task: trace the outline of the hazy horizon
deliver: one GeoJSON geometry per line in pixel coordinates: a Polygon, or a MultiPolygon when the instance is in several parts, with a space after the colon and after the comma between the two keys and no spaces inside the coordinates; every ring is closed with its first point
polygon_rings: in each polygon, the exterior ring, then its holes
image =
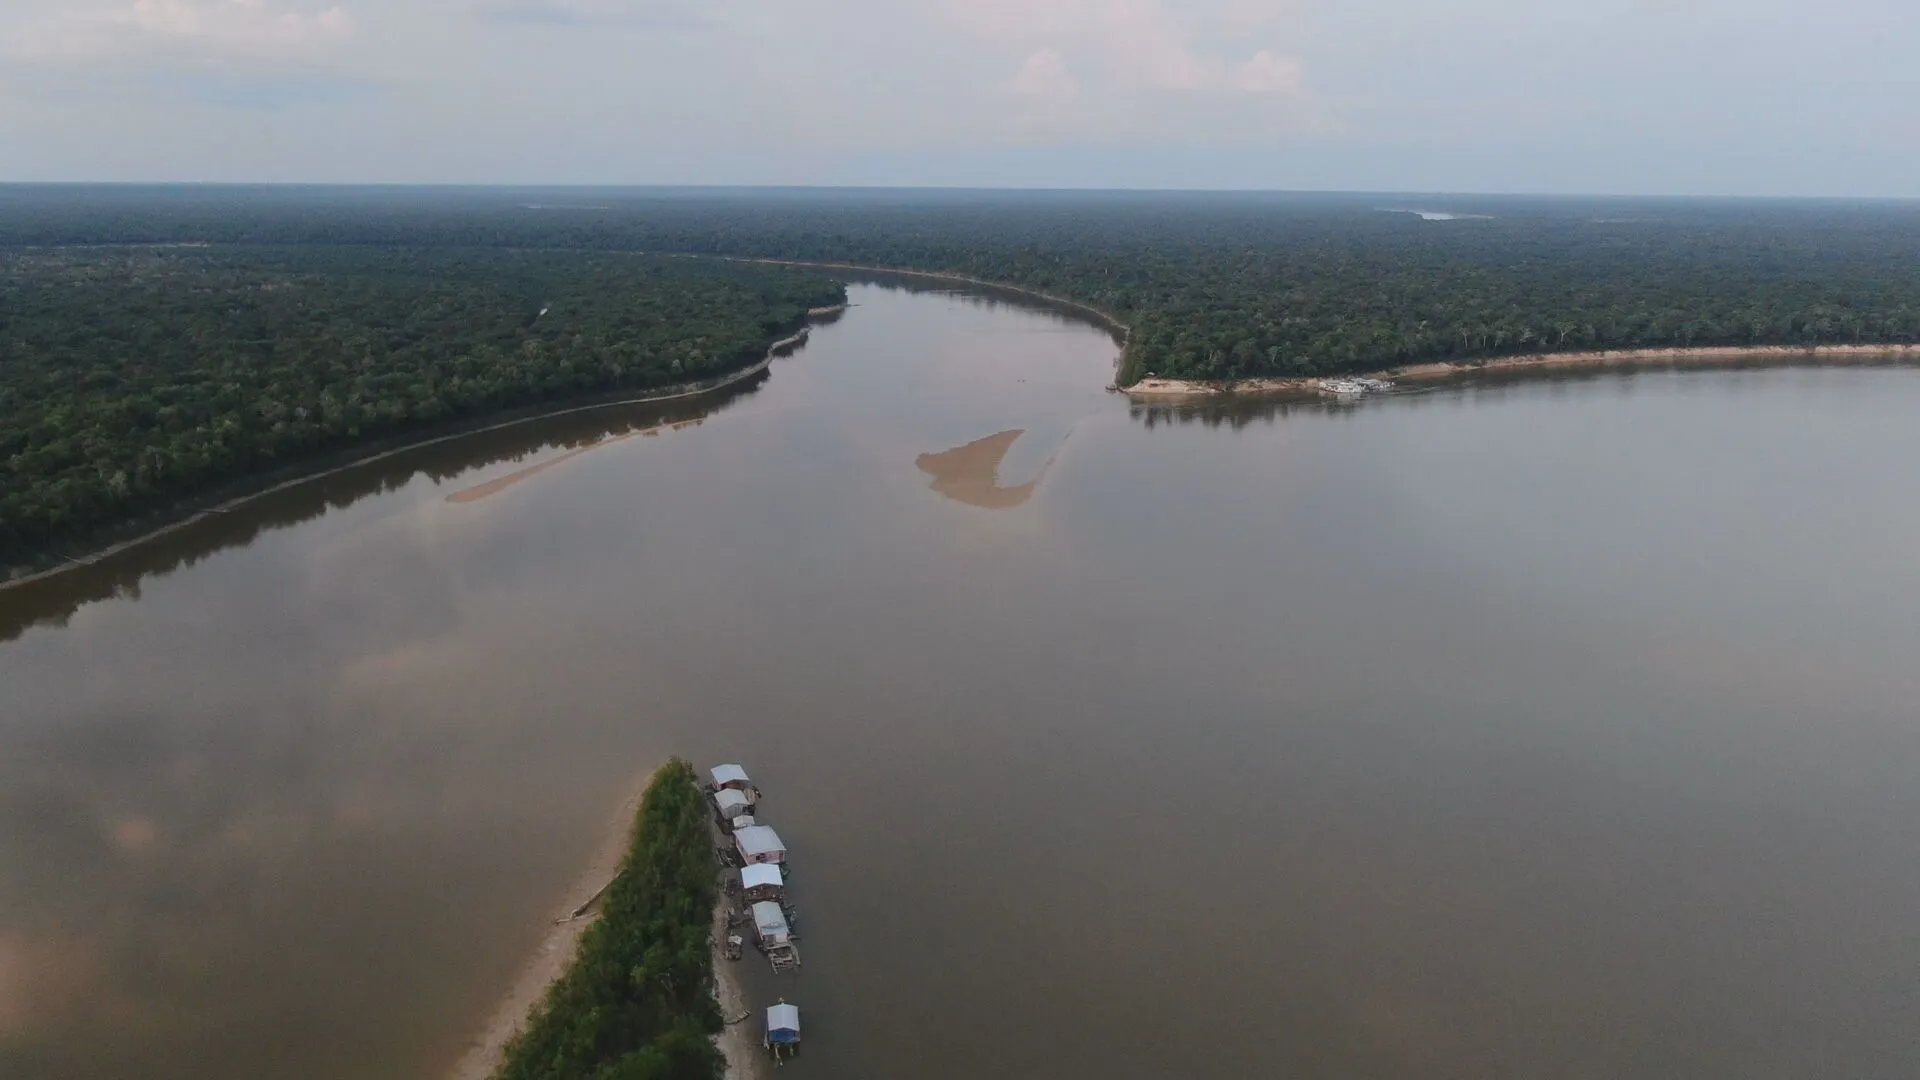
{"type": "MultiPolygon", "coordinates": [[[[528,193],[541,191],[708,195],[733,193],[752,194],[890,194],[1073,195],[1270,196],[1282,199],[1494,200],[1576,203],[1613,201],[1657,203],[1762,203],[1920,204],[1920,195],[1772,195],[1656,192],[1634,193],[1599,191],[1508,191],[1195,187],[1087,187],[837,184],[557,183],[525,183],[476,181],[138,180],[0,180],[0,189],[47,188],[236,190],[407,191],[435,191],[528,193]]],[[[1413,212],[1428,208],[1411,203],[1405,206],[1370,207],[1385,212],[1413,212]]]]}
{"type": "Polygon", "coordinates": [[[828,0],[804,7],[760,0],[16,0],[0,13],[0,182],[425,184],[470,186],[813,187],[1859,198],[1920,198],[1920,78],[1904,54],[1920,33],[1920,9],[1886,0],[1835,0],[1814,12],[1797,0],[1704,0],[1682,7],[1643,0],[1466,0],[1445,10],[1408,0],[935,0],[917,5],[828,0]]]}

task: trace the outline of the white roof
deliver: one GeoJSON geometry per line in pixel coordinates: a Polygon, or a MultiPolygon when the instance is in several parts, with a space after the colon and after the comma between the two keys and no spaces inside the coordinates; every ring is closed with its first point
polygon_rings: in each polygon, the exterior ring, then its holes
{"type": "Polygon", "coordinates": [[[783,876],[778,864],[758,863],[745,866],[741,872],[742,883],[745,888],[752,888],[769,885],[778,887],[783,885],[783,876]]]}
{"type": "Polygon", "coordinates": [[[735,834],[737,846],[742,853],[749,856],[762,855],[777,852],[784,854],[786,849],[775,831],[769,826],[756,825],[740,829],[735,834]]]}
{"type": "Polygon", "coordinates": [[[720,810],[725,811],[733,807],[750,807],[754,802],[742,791],[730,788],[725,788],[715,793],[713,798],[716,805],[720,810]]]}
{"type": "Polygon", "coordinates": [[[799,1011],[797,1006],[783,1002],[767,1008],[767,1025],[770,1030],[789,1030],[798,1032],[800,1028],[799,1011]]]}
{"type": "Polygon", "coordinates": [[[750,814],[740,814],[731,818],[729,823],[736,832],[743,828],[752,827],[757,824],[756,818],[750,814]]]}
{"type": "Polygon", "coordinates": [[[724,764],[711,768],[711,774],[715,784],[721,786],[731,783],[745,783],[750,782],[748,776],[743,767],[737,764],[724,764]]]}
{"type": "Polygon", "coordinates": [[[763,901],[751,905],[751,911],[757,928],[763,936],[786,936],[789,930],[783,910],[777,903],[770,901],[763,901]]]}

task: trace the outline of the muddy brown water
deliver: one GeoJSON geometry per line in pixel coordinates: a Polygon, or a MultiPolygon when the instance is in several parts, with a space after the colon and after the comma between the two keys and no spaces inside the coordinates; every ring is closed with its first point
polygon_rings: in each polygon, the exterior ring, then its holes
{"type": "Polygon", "coordinates": [[[1144,409],[1107,393],[1116,345],[1098,329],[996,299],[858,285],[855,308],[755,385],[710,402],[600,410],[442,444],[266,499],[95,567],[0,596],[0,1075],[10,1077],[395,1078],[441,1075],[525,959],[639,772],[673,754],[748,764],[793,852],[807,967],[797,979],[751,982],[806,1009],[807,1055],[783,1075],[835,1077],[1909,1077],[1920,1074],[1920,560],[1920,373],[1887,369],[1648,373],[1452,388],[1350,408],[1144,409]]]}

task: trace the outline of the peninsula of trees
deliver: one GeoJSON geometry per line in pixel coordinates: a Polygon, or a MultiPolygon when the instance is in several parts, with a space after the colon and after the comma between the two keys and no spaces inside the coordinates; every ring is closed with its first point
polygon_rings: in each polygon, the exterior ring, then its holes
{"type": "Polygon", "coordinates": [[[676,759],[657,771],[643,796],[628,853],[602,899],[601,917],[583,934],[570,968],[553,984],[519,1036],[508,1047],[496,1080],[585,1080],[589,1078],[648,1080],[718,1080],[724,1062],[712,1038],[723,1028],[714,992],[709,937],[717,895],[718,866],[710,833],[708,805],[689,763],[676,759]]]}

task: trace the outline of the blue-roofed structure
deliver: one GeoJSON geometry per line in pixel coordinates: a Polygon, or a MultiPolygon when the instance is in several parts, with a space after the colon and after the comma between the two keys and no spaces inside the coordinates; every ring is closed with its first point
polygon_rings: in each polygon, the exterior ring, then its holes
{"type": "Polygon", "coordinates": [[[765,1045],[777,1060],[792,1055],[797,1052],[801,1039],[799,1011],[797,1007],[782,1001],[767,1009],[765,1045]]]}

